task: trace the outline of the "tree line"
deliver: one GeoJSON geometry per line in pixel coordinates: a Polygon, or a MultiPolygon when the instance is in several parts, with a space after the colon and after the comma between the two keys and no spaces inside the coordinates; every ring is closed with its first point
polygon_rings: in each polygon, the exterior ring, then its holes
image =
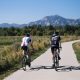
{"type": "Polygon", "coordinates": [[[45,26],[37,25],[33,25],[31,26],[25,26],[20,28],[18,27],[12,27],[14,26],[7,28],[9,27],[0,27],[0,36],[21,36],[26,33],[29,32],[27,33],[31,33],[31,35],[36,36],[41,36],[48,35],[52,35],[54,31],[58,31],[60,34],[61,35],[75,35],[79,36],[80,34],[80,25],[74,26],[67,25],[63,26],[51,26],[53,25],[45,26]]]}

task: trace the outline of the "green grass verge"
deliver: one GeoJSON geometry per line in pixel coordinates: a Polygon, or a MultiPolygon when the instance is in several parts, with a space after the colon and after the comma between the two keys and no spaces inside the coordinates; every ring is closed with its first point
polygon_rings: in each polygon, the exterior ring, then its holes
{"type": "Polygon", "coordinates": [[[75,52],[78,62],[80,63],[80,42],[75,42],[77,43],[73,43],[73,48],[75,52]]]}

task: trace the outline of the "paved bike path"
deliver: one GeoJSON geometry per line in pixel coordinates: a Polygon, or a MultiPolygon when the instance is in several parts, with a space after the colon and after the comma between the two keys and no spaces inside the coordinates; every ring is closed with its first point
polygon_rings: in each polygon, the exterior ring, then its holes
{"type": "MultiPolygon", "coordinates": [[[[50,48],[46,51],[46,52],[32,62],[32,66],[30,66],[34,69],[30,70],[29,69],[25,71],[24,71],[21,69],[13,73],[9,76],[4,79],[5,80],[80,80],[80,70],[74,70],[70,71],[68,70],[60,71],[58,72],[51,68],[52,64],[52,56],[50,48]],[[44,69],[43,67],[45,66],[46,68],[44,69]]],[[[61,54],[60,66],[66,66],[64,67],[71,66],[75,66],[73,67],[79,66],[79,65],[76,58],[75,54],[72,47],[72,43],[75,42],[80,41],[78,40],[75,41],[62,43],[62,49],[60,54],[61,54]]]]}

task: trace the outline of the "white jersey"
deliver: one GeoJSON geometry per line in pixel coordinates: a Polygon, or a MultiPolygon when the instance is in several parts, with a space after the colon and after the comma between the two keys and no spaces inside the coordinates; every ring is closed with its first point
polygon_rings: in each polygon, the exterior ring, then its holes
{"type": "Polygon", "coordinates": [[[30,43],[31,41],[30,37],[26,37],[22,38],[22,41],[21,46],[28,46],[29,45],[29,41],[30,43]]]}

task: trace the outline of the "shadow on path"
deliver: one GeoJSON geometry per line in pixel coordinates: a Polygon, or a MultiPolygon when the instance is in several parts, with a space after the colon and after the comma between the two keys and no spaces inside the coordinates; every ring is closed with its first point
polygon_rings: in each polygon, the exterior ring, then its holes
{"type": "Polygon", "coordinates": [[[80,70],[80,66],[59,66],[56,71],[60,72],[61,71],[69,71],[76,70],[80,70]]]}
{"type": "Polygon", "coordinates": [[[38,67],[33,67],[29,70],[35,70],[46,69],[53,69],[52,66],[36,66],[38,67]]]}
{"type": "MultiPolygon", "coordinates": [[[[57,71],[59,72],[62,71],[69,71],[76,70],[80,70],[80,66],[60,66],[56,68],[56,72],[57,71]]],[[[29,70],[34,70],[47,69],[55,69],[54,67],[50,66],[36,66],[38,67],[33,67],[29,70]]]]}

